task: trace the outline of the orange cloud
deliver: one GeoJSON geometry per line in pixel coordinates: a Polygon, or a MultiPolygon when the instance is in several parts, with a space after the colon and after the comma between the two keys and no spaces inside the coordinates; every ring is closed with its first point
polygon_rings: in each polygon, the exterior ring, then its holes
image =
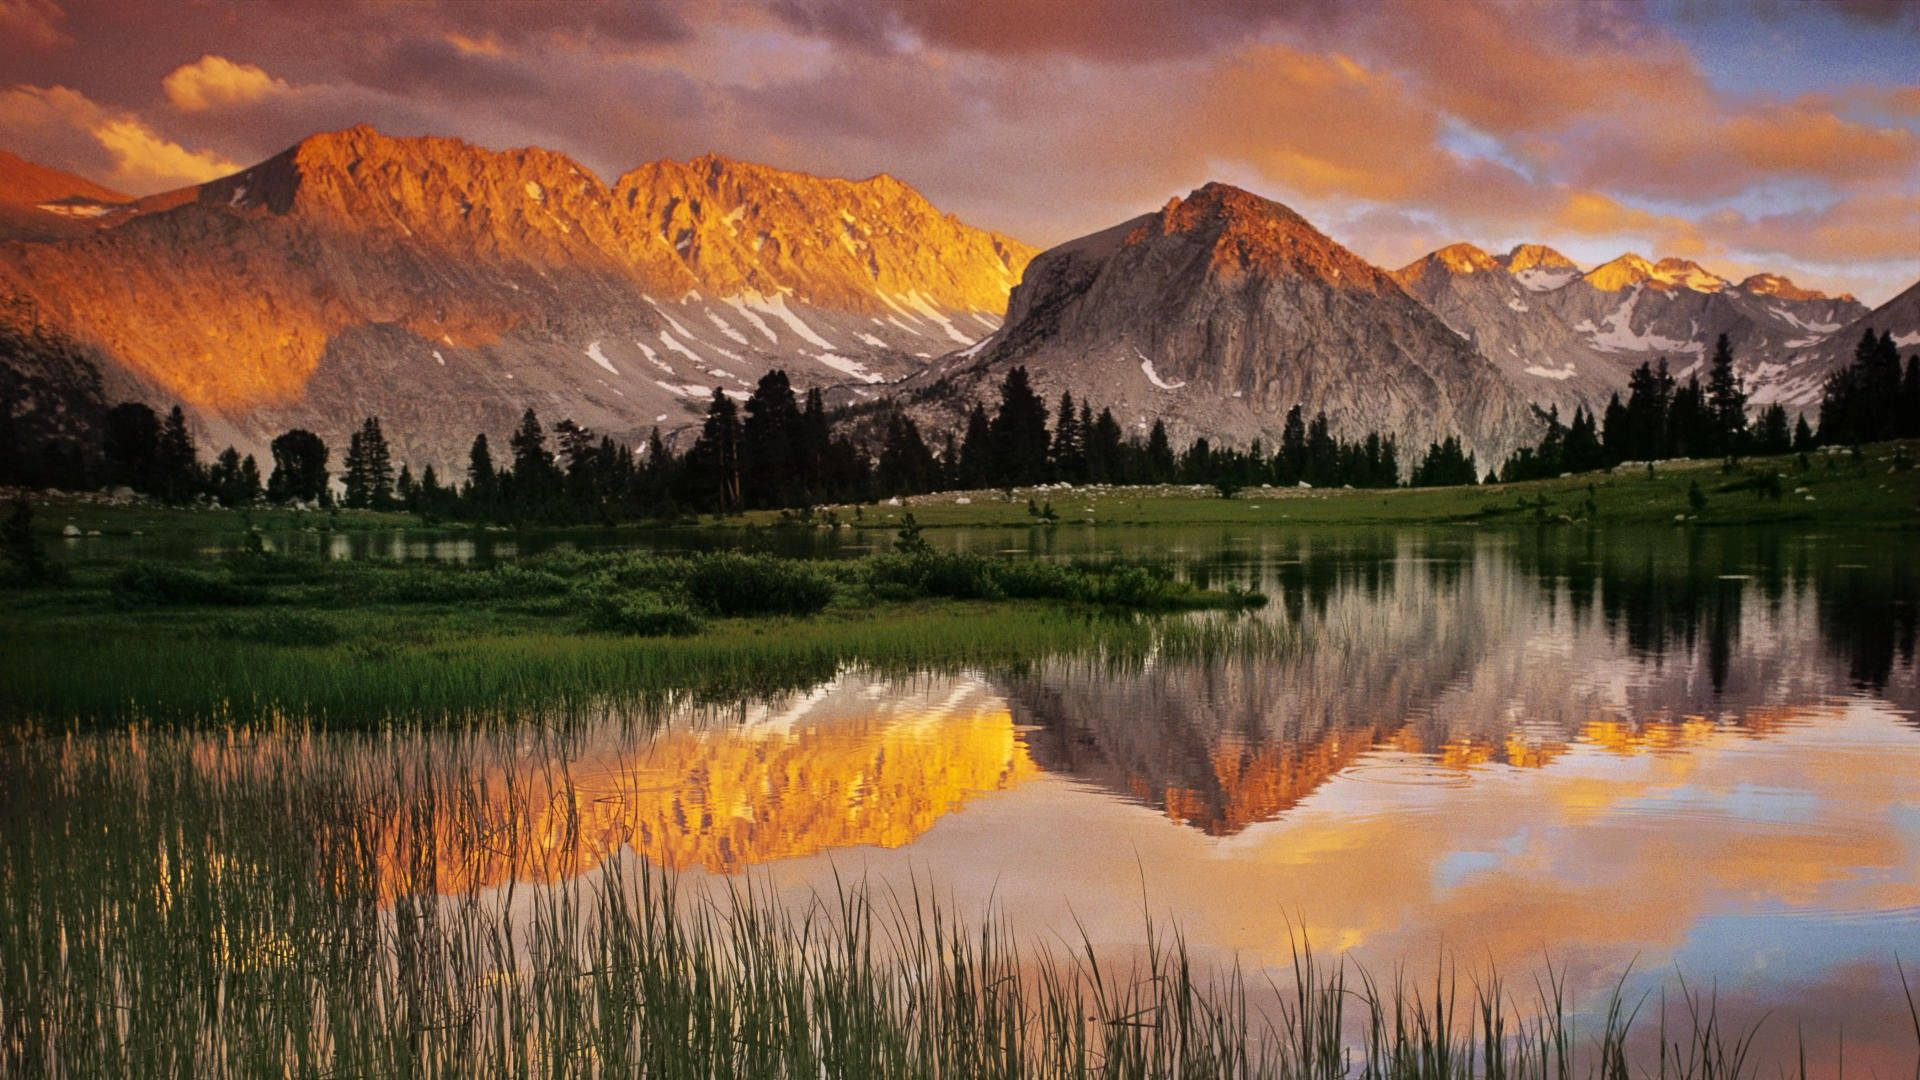
{"type": "Polygon", "coordinates": [[[16,86],[0,93],[0,139],[42,146],[66,145],[69,155],[104,155],[105,169],[86,170],[105,173],[110,186],[140,192],[203,182],[238,170],[240,165],[212,151],[192,150],[163,137],[131,112],[111,112],[72,88],[16,86]]]}
{"type": "Polygon", "coordinates": [[[1576,190],[1567,192],[1549,219],[1550,227],[1587,235],[1637,235],[1656,239],[1655,247],[1664,254],[1692,256],[1702,253],[1706,244],[1693,224],[1677,216],[1657,214],[1625,205],[1613,198],[1597,191],[1576,190]]]}
{"type": "Polygon", "coordinates": [[[206,54],[195,62],[178,67],[163,79],[162,85],[168,99],[180,110],[192,112],[255,102],[288,90],[288,85],[254,64],[238,64],[221,56],[206,54]]]}
{"type": "Polygon", "coordinates": [[[66,13],[52,0],[0,0],[0,35],[35,49],[47,49],[72,43],[71,37],[60,28],[66,13]]]}
{"type": "Polygon", "coordinates": [[[1836,263],[1876,260],[1913,260],[1916,256],[1915,236],[1920,236],[1920,195],[1909,192],[1868,193],[1837,202],[1822,210],[1772,215],[1751,219],[1729,211],[1710,216],[1706,224],[1733,245],[1756,251],[1782,254],[1836,263]]]}
{"type": "Polygon", "coordinates": [[[1803,98],[1790,103],[1766,106],[1727,118],[1720,130],[1727,146],[1741,163],[1753,170],[1792,173],[1841,181],[1906,174],[1920,161],[1920,135],[1901,127],[1872,127],[1842,119],[1833,110],[1833,104],[1813,98],[1803,98]]]}
{"type": "Polygon", "coordinates": [[[1411,197],[1443,164],[1435,160],[1439,118],[1413,100],[1398,80],[1366,69],[1348,57],[1316,55],[1278,44],[1252,47],[1235,55],[1212,79],[1194,117],[1182,125],[1188,150],[1198,157],[1234,157],[1253,165],[1274,179],[1310,196],[1339,194],[1381,200],[1411,197]]]}

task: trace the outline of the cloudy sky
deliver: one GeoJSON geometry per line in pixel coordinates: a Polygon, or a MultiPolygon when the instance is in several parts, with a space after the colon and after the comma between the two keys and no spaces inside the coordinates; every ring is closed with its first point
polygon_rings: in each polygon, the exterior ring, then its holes
{"type": "Polygon", "coordinates": [[[1139,213],[1211,179],[1224,179],[1288,203],[1365,256],[1389,267],[1462,239],[1497,251],[1519,241],[1549,242],[1588,266],[1624,251],[1687,256],[1730,278],[1765,268],[1878,304],[1920,276],[1920,5],[1906,0],[1472,3],[1419,0],[672,0],[620,5],[588,2],[0,0],[0,147],[135,194],[205,180],[270,155],[310,132],[366,122],[392,134],[449,134],[495,148],[537,144],[568,153],[608,179],[642,161],[711,151],[813,172],[853,176],[890,171],[964,219],[1046,245],[1139,213]]]}

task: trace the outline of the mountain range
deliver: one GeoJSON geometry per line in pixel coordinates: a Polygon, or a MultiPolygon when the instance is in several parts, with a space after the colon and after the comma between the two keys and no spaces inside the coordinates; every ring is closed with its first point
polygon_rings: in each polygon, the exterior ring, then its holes
{"type": "MultiPolygon", "coordinates": [[[[563,155],[536,149],[494,152],[445,138],[389,138],[365,127],[311,137],[269,160],[223,179],[127,204],[101,215],[112,225],[0,243],[0,289],[21,311],[96,350],[106,396],[186,406],[209,443],[259,450],[279,430],[306,426],[334,443],[366,415],[382,417],[401,461],[459,463],[476,431],[505,432],[527,407],[627,439],[696,423],[716,385],[742,398],[765,371],[785,366],[799,386],[827,385],[848,402],[991,330],[1033,251],[1015,240],[960,223],[890,176],[851,181],[819,178],[711,157],[641,166],[609,185],[563,155]]],[[[25,205],[58,220],[46,200],[25,205]]]]}
{"type": "Polygon", "coordinates": [[[842,406],[893,399],[932,422],[952,426],[1016,364],[1051,398],[1064,390],[1108,408],[1134,433],[1164,419],[1176,440],[1274,441],[1291,406],[1327,412],[1338,435],[1390,431],[1412,447],[1455,433],[1488,464],[1537,433],[1533,405],[1600,407],[1640,362],[1664,356],[1684,379],[1725,332],[1756,401],[1807,409],[1866,325],[1920,343],[1920,284],[1876,310],[1763,273],[1732,283],[1689,261],[1625,255],[1588,271],[1540,244],[1496,255],[1459,243],[1389,273],[1345,249],[1286,207],[1221,183],[1045,252],[959,221],[895,178],[828,179],[712,156],[642,165],[608,183],[564,155],[536,148],[497,152],[445,137],[389,137],[365,126],[313,136],[250,168],[212,182],[139,199],[0,153],[0,295],[6,320],[78,347],[0,360],[15,419],[83,416],[124,398],[186,407],[204,443],[263,454],[273,434],[300,425],[339,445],[364,416],[380,416],[401,461],[458,467],[475,432],[505,433],[526,407],[626,439],[693,428],[716,386],[739,398],[775,366],[842,406]]]}

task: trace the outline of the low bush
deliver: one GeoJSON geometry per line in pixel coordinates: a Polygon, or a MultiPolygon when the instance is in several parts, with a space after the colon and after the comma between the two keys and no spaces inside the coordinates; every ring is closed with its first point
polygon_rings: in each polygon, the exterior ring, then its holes
{"type": "Polygon", "coordinates": [[[583,604],[585,627],[590,630],[639,636],[685,636],[697,633],[704,627],[698,615],[683,605],[669,603],[649,594],[609,594],[594,597],[583,604]]]}
{"type": "Polygon", "coordinates": [[[223,619],[215,624],[215,632],[223,638],[282,646],[326,646],[338,643],[344,636],[340,628],[331,621],[315,615],[283,609],[275,609],[253,617],[223,619]]]}
{"type": "Polygon", "coordinates": [[[254,586],[235,582],[226,574],[174,564],[135,561],[116,575],[109,584],[115,603],[126,607],[149,606],[236,606],[262,603],[266,597],[264,591],[254,586]]]}
{"type": "Polygon", "coordinates": [[[694,560],[685,578],[686,593],[695,604],[713,614],[723,616],[767,615],[772,614],[807,615],[821,611],[834,597],[834,584],[823,574],[803,561],[759,555],[716,553],[694,560]]]}
{"type": "Polygon", "coordinates": [[[567,580],[547,570],[532,570],[510,564],[481,570],[454,570],[427,568],[408,568],[382,572],[367,583],[367,599],[391,603],[450,603],[525,599],[531,597],[560,595],[571,588],[567,580]]]}

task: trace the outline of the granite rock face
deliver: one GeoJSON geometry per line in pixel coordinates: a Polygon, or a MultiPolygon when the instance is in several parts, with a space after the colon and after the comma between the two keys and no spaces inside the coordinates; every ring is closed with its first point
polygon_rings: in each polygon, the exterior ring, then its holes
{"type": "Polygon", "coordinates": [[[392,138],[365,127],[311,137],[271,159],[221,180],[137,201],[104,229],[0,243],[0,290],[105,359],[109,384],[138,388],[156,407],[187,406],[205,442],[257,452],[287,426],[309,427],[333,444],[369,415],[380,416],[404,462],[457,466],[477,430],[503,435],[526,407],[631,440],[656,424],[669,432],[694,422],[716,386],[742,397],[767,369],[785,367],[800,387],[820,386],[847,402],[995,329],[1008,292],[1033,252],[1016,241],[957,222],[896,179],[830,180],[712,157],[643,166],[607,184],[562,154],[536,149],[495,152],[447,138],[392,138]]]}
{"type": "Polygon", "coordinates": [[[909,380],[914,400],[949,423],[974,400],[989,400],[1009,367],[1023,364],[1050,405],[1063,390],[1112,411],[1128,432],[1141,433],[1163,418],[1176,445],[1200,436],[1243,447],[1258,437],[1275,446],[1291,406],[1327,413],[1336,434],[1352,438],[1374,431],[1396,435],[1407,463],[1431,441],[1458,434],[1483,464],[1500,459],[1536,431],[1531,408],[1493,365],[1388,275],[1325,236],[1288,208],[1225,184],[1209,184],[1155,212],[1053,248],[1036,257],[1010,299],[1005,326],[995,335],[909,380]]]}

